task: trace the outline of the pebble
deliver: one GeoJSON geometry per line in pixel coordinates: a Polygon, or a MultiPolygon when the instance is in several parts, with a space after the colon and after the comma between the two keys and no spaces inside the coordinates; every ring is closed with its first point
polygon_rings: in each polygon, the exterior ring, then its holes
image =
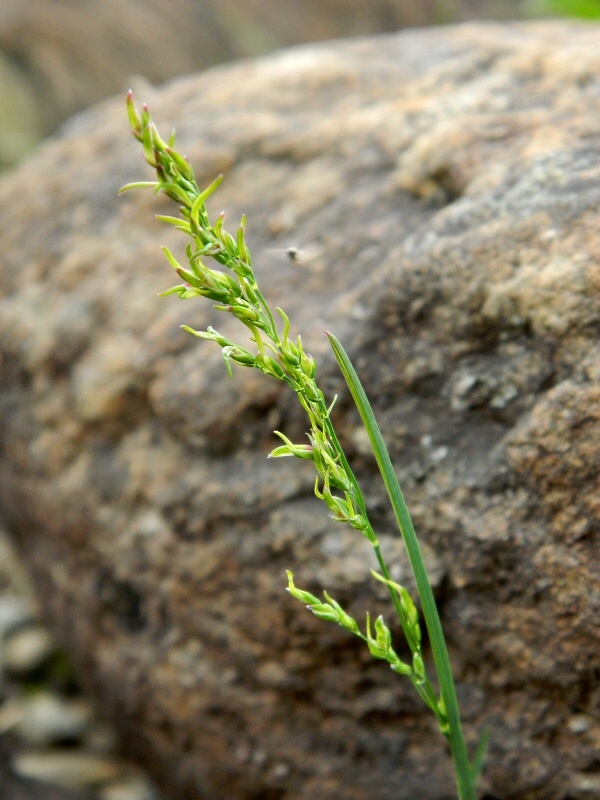
{"type": "Polygon", "coordinates": [[[118,744],[115,730],[103,721],[93,718],[93,706],[79,694],[63,693],[63,683],[58,688],[50,657],[58,651],[51,634],[40,622],[32,589],[6,534],[0,524],[0,735],[10,735],[8,752],[12,752],[11,767],[18,777],[39,780],[65,791],[79,790],[95,800],[161,800],[159,793],[139,768],[118,757],[118,744]],[[31,674],[35,672],[36,692],[31,694],[31,674]]]}
{"type": "Polygon", "coordinates": [[[0,735],[8,732],[17,727],[23,718],[23,708],[22,704],[18,698],[10,698],[4,702],[0,708],[0,735]]]}
{"type": "Polygon", "coordinates": [[[569,720],[568,725],[570,731],[575,734],[579,734],[587,732],[593,725],[593,721],[589,717],[582,715],[575,715],[569,720]]]}
{"type": "Polygon", "coordinates": [[[55,650],[55,645],[49,632],[39,624],[32,624],[18,630],[7,637],[4,642],[2,650],[2,663],[5,670],[14,675],[25,675],[41,667],[55,650]]]}
{"type": "Polygon", "coordinates": [[[81,741],[90,724],[91,718],[91,707],[83,700],[66,700],[50,692],[44,691],[33,695],[25,700],[23,704],[23,716],[17,726],[17,731],[23,741],[29,746],[41,746],[62,743],[73,743],[81,741]]]}
{"type": "Polygon", "coordinates": [[[600,795],[600,773],[579,773],[574,776],[574,784],[572,789],[573,795],[576,800],[592,800],[597,799],[600,795]]]}
{"type": "Polygon", "coordinates": [[[75,751],[22,751],[13,758],[11,765],[14,772],[21,777],[41,781],[64,788],[77,789],[87,789],[118,778],[123,766],[118,761],[75,751]]]}
{"type": "Polygon", "coordinates": [[[35,615],[33,604],[26,599],[17,595],[7,594],[0,597],[0,640],[6,637],[18,628],[26,624],[34,621],[35,615]]]}
{"type": "Polygon", "coordinates": [[[142,777],[131,777],[131,778],[109,784],[101,789],[98,794],[99,800],[159,800],[158,795],[153,787],[148,780],[142,777]]]}

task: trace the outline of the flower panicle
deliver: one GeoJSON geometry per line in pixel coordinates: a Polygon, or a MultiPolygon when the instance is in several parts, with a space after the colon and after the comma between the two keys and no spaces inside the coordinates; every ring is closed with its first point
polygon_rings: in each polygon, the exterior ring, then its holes
{"type": "MultiPolygon", "coordinates": [[[[211,223],[205,203],[219,187],[223,178],[219,175],[205,190],[200,190],[186,159],[174,150],[174,137],[167,143],[162,139],[145,105],[140,113],[130,92],[127,99],[128,114],[134,136],[141,142],[148,163],[155,168],[158,180],[156,187],[180,205],[180,216],[160,215],[158,219],[183,231],[192,239],[187,248],[189,267],[183,267],[167,247],[163,248],[166,257],[182,282],[163,292],[163,297],[175,294],[184,299],[204,296],[214,301],[217,309],[230,312],[250,329],[259,351],[256,355],[228,341],[221,344],[228,373],[232,373],[232,363],[256,368],[290,385],[298,395],[311,421],[310,444],[294,445],[287,440],[270,454],[274,457],[292,456],[314,461],[317,472],[316,495],[327,503],[336,521],[345,522],[364,533],[372,542],[376,541],[354,489],[354,482],[340,456],[339,448],[332,440],[324,396],[316,381],[317,367],[315,359],[305,350],[300,335],[295,340],[290,336],[291,322],[282,309],[277,310],[283,322],[283,334],[279,334],[272,315],[258,288],[246,239],[246,216],[242,218],[236,237],[224,229],[224,215],[220,214],[215,224],[211,223]],[[231,272],[207,268],[203,257],[211,257],[231,272]]],[[[194,331],[194,335],[215,340],[213,336],[194,331]]]]}
{"type": "MultiPolygon", "coordinates": [[[[210,326],[205,330],[197,330],[185,325],[181,327],[196,337],[213,341],[220,346],[227,371],[232,376],[234,365],[254,368],[288,384],[295,391],[310,420],[308,443],[296,444],[280,432],[275,432],[282,443],[269,454],[272,458],[293,457],[313,462],[316,470],[315,495],[327,504],[332,520],[347,524],[363,534],[378,552],[379,543],[368,518],[360,489],[337,439],[330,417],[334,402],[328,406],[316,379],[317,363],[305,349],[301,337],[292,338],[290,319],[281,308],[276,309],[282,323],[281,333],[256,280],[246,236],[247,221],[244,215],[235,235],[226,231],[223,211],[212,223],[206,204],[221,184],[223,176],[219,175],[203,190],[198,186],[189,160],[175,149],[175,134],[171,134],[168,142],[162,138],[145,105],[139,110],[130,91],[127,97],[127,110],[133,135],[141,144],[146,161],[156,172],[156,181],[130,184],[122,190],[150,186],[179,204],[179,216],[158,215],[159,220],[185,233],[190,239],[186,249],[187,262],[184,266],[166,246],[162,250],[181,282],[163,292],[162,296],[176,295],[183,300],[203,296],[213,301],[217,310],[231,313],[249,329],[255,352],[229,339],[210,326]],[[212,258],[220,268],[207,267],[206,258],[212,258]]],[[[389,590],[398,594],[404,632],[413,653],[412,667],[400,660],[391,645],[391,634],[380,616],[376,621],[374,636],[367,616],[367,634],[361,633],[358,625],[327,592],[324,602],[294,586],[292,573],[288,573],[290,593],[304,602],[316,617],[335,622],[363,639],[375,657],[383,659],[397,672],[408,675],[415,685],[425,680],[420,643],[420,630],[414,605],[403,588],[388,581],[389,590]]]]}
{"type": "Polygon", "coordinates": [[[182,328],[197,337],[218,343],[229,375],[233,374],[233,365],[255,368],[290,385],[309,418],[308,443],[296,444],[280,432],[276,432],[282,443],[271,452],[271,458],[290,457],[313,461],[316,473],[314,494],[328,506],[332,518],[361,532],[372,545],[382,573],[373,575],[388,587],[412,658],[410,664],[400,659],[392,644],[392,633],[380,615],[373,624],[367,613],[365,634],[356,622],[326,591],[323,600],[295,586],[292,573],[288,572],[288,591],[320,619],[334,622],[364,640],[373,656],[387,663],[395,672],[408,676],[420,696],[437,717],[441,730],[448,738],[455,762],[461,800],[475,800],[474,786],[481,767],[486,742],[485,735],[472,764],[469,759],[461,726],[459,709],[447,649],[426,570],[397,479],[369,403],[351,361],[333,334],[326,333],[363,421],[379,465],[413,568],[440,686],[439,696],[428,678],[422,651],[422,635],[418,609],[407,590],[391,579],[367,512],[362,492],[339,441],[330,416],[335,400],[328,406],[316,380],[317,366],[313,357],[305,351],[301,337],[292,338],[290,318],[280,308],[276,310],[284,326],[281,334],[274,315],[258,286],[247,241],[245,214],[234,235],[226,230],[223,211],[212,223],[206,204],[224,179],[220,174],[203,190],[199,187],[188,158],[176,149],[174,130],[167,141],[162,138],[145,104],[138,110],[131,90],[127,96],[127,111],[132,133],[141,145],[144,157],[156,174],[156,180],[128,183],[121,192],[148,186],[172,199],[179,206],[179,216],[157,215],[161,221],[185,233],[190,238],[186,251],[188,265],[182,265],[167,247],[164,254],[182,282],[161,293],[185,299],[202,296],[214,301],[216,310],[231,313],[250,330],[251,349],[243,347],[209,327],[199,332],[188,326],[182,328]],[[206,258],[212,258],[219,268],[207,267],[206,258]]]}

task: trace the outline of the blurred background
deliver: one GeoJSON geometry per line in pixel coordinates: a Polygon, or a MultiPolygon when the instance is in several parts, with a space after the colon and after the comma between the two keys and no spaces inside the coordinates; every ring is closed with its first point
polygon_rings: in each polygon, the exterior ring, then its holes
{"type": "MultiPolygon", "coordinates": [[[[336,0],[0,0],[0,172],[15,165],[43,139],[53,134],[73,114],[113,94],[125,92],[132,79],[141,77],[156,85],[178,76],[236,59],[255,57],[287,46],[314,41],[372,35],[409,27],[452,24],[476,20],[527,20],[563,16],[600,21],[600,0],[336,0]]],[[[22,720],[22,740],[15,749],[66,739],[70,749],[79,739],[100,742],[110,751],[113,733],[94,721],[90,704],[73,693],[75,680],[65,660],[37,618],[27,578],[0,525],[0,679],[8,669],[20,687],[0,685],[0,799],[67,800],[75,795],[60,795],[34,786],[26,793],[23,785],[13,786],[14,773],[39,778],[51,771],[52,781],[58,783],[52,762],[44,772],[38,763],[8,767],[4,734],[22,720]],[[23,704],[34,688],[44,688],[44,707],[23,704]],[[34,711],[43,722],[29,723],[34,711]]],[[[123,768],[104,758],[86,759],[67,774],[69,787],[99,783],[98,773],[122,775],[123,768]]],[[[144,776],[132,771],[120,792],[111,784],[102,799],[155,800],[159,797],[144,776]]]]}
{"type": "Polygon", "coordinates": [[[409,0],[224,0],[0,0],[0,170],[15,164],[43,138],[53,133],[67,117],[103,98],[126,89],[132,76],[142,76],[155,85],[175,76],[198,71],[218,63],[265,54],[276,49],[304,42],[369,35],[409,27],[457,23],[472,20],[520,20],[564,15],[591,19],[600,18],[600,0],[409,0]]]}

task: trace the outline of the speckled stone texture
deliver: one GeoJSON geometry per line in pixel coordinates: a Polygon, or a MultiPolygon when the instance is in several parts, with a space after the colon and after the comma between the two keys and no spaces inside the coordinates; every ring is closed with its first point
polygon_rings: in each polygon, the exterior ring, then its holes
{"type": "MultiPolygon", "coordinates": [[[[493,732],[482,790],[489,800],[589,800],[600,793],[599,481],[600,447],[600,28],[564,24],[464,26],[303,48],[191,77],[145,95],[160,125],[174,126],[202,181],[228,175],[212,207],[227,209],[231,225],[246,210],[258,276],[273,305],[283,305],[320,363],[323,387],[340,395],[336,417],[397,578],[410,584],[405,560],[360,426],[321,331],[331,328],[348,347],[373,399],[422,539],[450,643],[470,742],[488,724],[493,732]],[[303,250],[296,265],[280,253],[291,244],[303,250]]],[[[295,570],[298,584],[318,594],[325,587],[356,615],[388,609],[384,594],[369,579],[370,549],[354,532],[335,526],[313,494],[310,463],[266,460],[275,428],[301,440],[307,424],[285,388],[246,369],[227,377],[218,348],[180,332],[179,323],[239,332],[235,322],[205,303],[155,297],[173,281],[158,245],[183,252],[183,236],[154,222],[151,215],[173,209],[150,193],[115,197],[121,183],[150,176],[128,131],[122,97],[88,111],[1,184],[0,326],[2,429],[0,505],[43,594],[49,620],[122,732],[129,751],[150,766],[172,797],[199,800],[364,800],[447,800],[455,795],[442,739],[411,689],[342,630],[316,620],[284,592],[286,566],[295,570]]]]}
{"type": "MultiPolygon", "coordinates": [[[[415,3],[410,0],[288,0],[117,0],[2,0],[0,7],[0,73],[3,91],[1,128],[23,136],[28,134],[16,114],[39,126],[41,133],[50,134],[67,116],[125,87],[132,75],[143,75],[154,84],[237,58],[255,56],[280,47],[308,41],[321,41],[345,36],[372,35],[409,26],[432,24],[444,17],[434,2],[415,3]],[[14,109],[23,89],[27,95],[14,109]],[[29,99],[35,108],[22,104],[29,99]]],[[[457,19],[494,13],[493,0],[461,0],[451,3],[451,18],[457,19]]],[[[11,145],[8,134],[2,142],[6,151],[11,145]]]]}

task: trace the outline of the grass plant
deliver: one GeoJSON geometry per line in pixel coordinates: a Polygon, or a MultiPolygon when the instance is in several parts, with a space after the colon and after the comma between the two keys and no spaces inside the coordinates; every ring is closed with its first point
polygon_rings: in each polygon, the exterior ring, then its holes
{"type": "Polygon", "coordinates": [[[181,281],[161,295],[177,295],[183,299],[205,297],[217,304],[215,308],[234,315],[250,331],[249,341],[242,345],[227,338],[211,327],[198,331],[184,325],[184,329],[196,337],[216,342],[221,348],[227,370],[231,376],[235,365],[257,369],[291,387],[307,415],[309,424],[308,442],[295,444],[283,432],[275,431],[282,443],[270,453],[270,458],[294,457],[313,461],[316,473],[315,495],[326,503],[333,521],[349,525],[370,542],[379,569],[371,575],[386,586],[412,657],[404,662],[393,648],[391,631],[381,615],[374,621],[367,615],[363,629],[327,591],[322,599],[296,586],[292,572],[288,571],[288,591],[320,619],[336,623],[363,641],[374,658],[387,662],[393,671],[411,681],[418,695],[435,716],[452,754],[459,800],[476,800],[476,786],[488,737],[484,735],[472,759],[468,755],[450,661],[439,615],[421,551],[395,472],[365,392],[348,355],[333,333],[326,334],[365,426],[405,544],[416,582],[423,618],[430,641],[436,680],[430,679],[423,649],[423,629],[417,604],[406,588],[393,581],[367,510],[363,494],[333,426],[331,412],[335,399],[327,401],[317,381],[317,363],[305,350],[300,336],[291,337],[291,321],[281,308],[272,310],[258,285],[245,235],[245,216],[234,236],[225,229],[223,213],[212,223],[205,203],[221,183],[222,175],[203,190],[197,184],[189,160],[176,149],[174,133],[167,142],[162,139],[145,106],[139,111],[130,92],[126,102],[133,135],[141,143],[146,160],[156,173],[156,181],[130,183],[120,191],[146,186],[173,199],[180,209],[177,216],[159,215],[159,219],[188,235],[187,263],[183,266],[166,247],[163,251],[181,281]],[[209,257],[221,268],[214,269],[205,263],[209,257]]]}

